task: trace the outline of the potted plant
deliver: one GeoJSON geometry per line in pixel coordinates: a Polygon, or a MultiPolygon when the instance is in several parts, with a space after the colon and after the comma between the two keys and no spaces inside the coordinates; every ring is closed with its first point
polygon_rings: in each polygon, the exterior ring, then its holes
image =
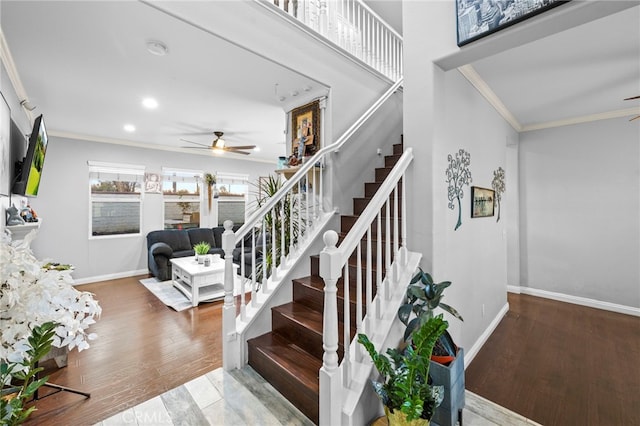
{"type": "Polygon", "coordinates": [[[34,393],[46,380],[36,380],[36,363],[48,354],[52,347],[83,350],[89,348],[89,342],[98,336],[87,331],[101,313],[101,308],[91,293],[78,291],[73,285],[71,274],[72,268],[68,265],[58,268],[51,268],[52,263],[39,261],[32,253],[29,246],[37,232],[32,231],[20,242],[11,243],[7,235],[0,236],[0,324],[0,377],[3,397],[6,392],[13,395],[1,398],[2,424],[18,424],[25,421],[32,410],[24,406],[34,393]]]}
{"type": "MultiPolygon", "coordinates": [[[[265,233],[269,234],[275,229],[274,237],[284,234],[284,240],[278,237],[272,238],[275,244],[276,258],[272,259],[272,254],[271,250],[265,250],[266,277],[270,276],[273,265],[279,266],[281,258],[288,255],[291,245],[297,243],[300,232],[300,226],[306,224],[306,219],[299,215],[300,210],[304,210],[305,207],[300,205],[302,201],[290,192],[281,201],[282,208],[275,208],[265,215],[264,220],[265,233]]],[[[261,178],[256,186],[255,194],[255,208],[257,209],[265,204],[284,186],[284,182],[274,175],[270,175],[265,178],[261,178]]],[[[261,282],[263,274],[263,266],[261,262],[257,264],[256,277],[257,282],[261,282]]]]}
{"type": "MultiPolygon", "coordinates": [[[[434,382],[444,385],[444,401],[434,414],[434,421],[443,426],[455,424],[464,405],[464,350],[455,345],[449,333],[446,331],[438,338],[431,357],[431,376],[434,382]]],[[[436,283],[431,276],[418,267],[418,271],[412,279],[407,289],[406,302],[398,309],[398,316],[402,323],[406,325],[404,336],[405,341],[411,342],[416,329],[433,317],[435,308],[441,308],[463,322],[462,316],[451,306],[442,302],[444,290],[451,285],[450,281],[436,283]]]]}
{"type": "Polygon", "coordinates": [[[430,318],[415,331],[412,336],[412,344],[407,346],[402,350],[395,348],[391,348],[386,351],[388,357],[378,352],[365,334],[358,334],[358,342],[364,345],[383,381],[372,381],[375,390],[382,402],[390,425],[428,425],[437,407],[441,402],[443,398],[442,386],[433,386],[429,384],[429,377],[430,357],[437,338],[448,328],[448,324],[440,315],[430,318]]]}
{"type": "Polygon", "coordinates": [[[204,263],[204,256],[207,255],[210,249],[210,244],[204,241],[203,241],[194,245],[193,247],[196,257],[197,262],[200,264],[204,263]]]}
{"type": "MultiPolygon", "coordinates": [[[[418,268],[418,271],[411,281],[406,293],[406,302],[398,309],[398,316],[400,320],[406,327],[404,335],[404,340],[409,341],[411,336],[414,331],[432,317],[435,309],[440,308],[462,321],[462,316],[451,306],[442,302],[443,294],[444,290],[451,285],[451,281],[444,281],[439,283],[435,283],[431,275],[418,268]]],[[[457,350],[448,332],[445,332],[438,341],[434,350],[434,354],[435,360],[444,364],[453,360],[457,350]]]]}

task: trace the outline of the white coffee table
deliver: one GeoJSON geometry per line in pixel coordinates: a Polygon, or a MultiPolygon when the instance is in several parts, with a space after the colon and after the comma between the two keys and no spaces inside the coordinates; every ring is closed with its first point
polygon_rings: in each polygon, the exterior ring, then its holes
{"type": "MultiPolygon", "coordinates": [[[[186,297],[190,299],[194,307],[203,301],[209,301],[222,298],[224,297],[224,273],[225,263],[224,259],[212,259],[210,266],[206,266],[198,263],[195,259],[195,255],[190,257],[174,258],[170,260],[172,264],[172,276],[173,286],[183,293],[186,297]]],[[[234,283],[235,281],[235,276],[238,265],[233,264],[234,283]]]]}

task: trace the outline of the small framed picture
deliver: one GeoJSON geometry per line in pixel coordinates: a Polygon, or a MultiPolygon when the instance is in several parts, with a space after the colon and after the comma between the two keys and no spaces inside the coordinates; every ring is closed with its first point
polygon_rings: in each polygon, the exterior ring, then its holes
{"type": "Polygon", "coordinates": [[[162,184],[159,173],[145,173],[145,193],[155,193],[159,194],[162,193],[162,184]]]}
{"type": "Polygon", "coordinates": [[[494,190],[473,186],[471,188],[471,217],[473,218],[494,216],[495,194],[494,190]]]}

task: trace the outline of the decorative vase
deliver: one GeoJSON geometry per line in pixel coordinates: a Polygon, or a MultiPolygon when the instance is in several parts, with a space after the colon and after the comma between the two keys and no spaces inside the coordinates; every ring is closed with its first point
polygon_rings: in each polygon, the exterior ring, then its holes
{"type": "Polygon", "coordinates": [[[392,411],[386,406],[384,406],[385,413],[387,417],[389,426],[429,426],[430,421],[426,419],[420,418],[409,421],[406,418],[406,414],[399,410],[392,411]]]}
{"type": "Polygon", "coordinates": [[[206,255],[199,255],[198,254],[197,259],[198,264],[203,264],[205,259],[206,255]]]}

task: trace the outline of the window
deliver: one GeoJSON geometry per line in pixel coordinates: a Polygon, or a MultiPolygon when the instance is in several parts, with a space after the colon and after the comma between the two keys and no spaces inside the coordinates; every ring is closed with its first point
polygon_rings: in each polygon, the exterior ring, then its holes
{"type": "Polygon", "coordinates": [[[139,234],[141,229],[141,204],[142,200],[141,189],[144,178],[144,166],[104,163],[88,161],[89,171],[90,201],[91,205],[91,221],[90,228],[92,237],[105,236],[139,234]]]}
{"type": "Polygon", "coordinates": [[[216,174],[216,188],[219,195],[218,202],[218,226],[223,226],[224,221],[228,220],[232,220],[235,225],[242,225],[245,221],[247,197],[248,193],[248,175],[245,175],[220,172],[216,174]]]}
{"type": "Polygon", "coordinates": [[[164,229],[181,229],[196,228],[200,226],[201,201],[202,171],[194,170],[186,170],[163,168],[162,173],[162,186],[164,206],[164,229]]]}

